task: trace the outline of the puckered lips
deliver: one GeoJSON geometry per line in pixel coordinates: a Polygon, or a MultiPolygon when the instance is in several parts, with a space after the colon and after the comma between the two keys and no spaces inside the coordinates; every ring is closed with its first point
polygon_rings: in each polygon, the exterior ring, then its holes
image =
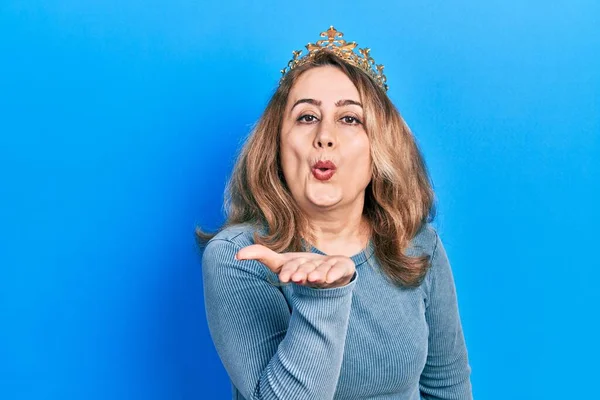
{"type": "Polygon", "coordinates": [[[313,165],[312,170],[313,176],[317,179],[321,181],[326,181],[330,179],[336,172],[336,168],[335,164],[331,161],[327,160],[322,160],[324,161],[319,161],[313,165]]]}

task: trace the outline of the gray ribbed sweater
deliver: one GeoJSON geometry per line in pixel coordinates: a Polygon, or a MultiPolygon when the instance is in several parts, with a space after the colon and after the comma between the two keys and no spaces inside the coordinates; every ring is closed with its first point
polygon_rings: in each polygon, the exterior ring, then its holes
{"type": "MultiPolygon", "coordinates": [[[[204,294],[208,325],[215,347],[232,383],[233,399],[313,399],[317,400],[338,399],[471,399],[470,367],[458,309],[456,292],[449,261],[438,234],[430,224],[425,224],[412,241],[407,254],[418,255],[424,252],[431,256],[432,265],[420,287],[408,289],[394,286],[381,272],[371,244],[363,251],[351,257],[355,263],[357,272],[350,283],[342,287],[325,289],[312,288],[292,283],[279,288],[268,281],[277,281],[277,275],[256,260],[235,260],[234,256],[240,248],[254,243],[252,226],[244,224],[226,228],[209,242],[202,257],[204,294]]],[[[324,254],[313,246],[311,251],[324,254]]]]}

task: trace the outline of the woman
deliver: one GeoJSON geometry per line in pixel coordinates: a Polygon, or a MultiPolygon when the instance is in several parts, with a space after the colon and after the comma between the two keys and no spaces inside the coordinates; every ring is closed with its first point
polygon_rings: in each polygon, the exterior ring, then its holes
{"type": "Polygon", "coordinates": [[[387,87],[382,65],[375,65],[368,48],[355,51],[356,43],[343,41],[341,33],[330,27],[315,44],[308,44],[304,57],[299,50],[284,70],[280,84],[241,153],[228,186],[229,199],[227,224],[214,236],[197,231],[199,242],[205,247],[202,261],[206,312],[209,328],[217,351],[231,380],[234,399],[433,399],[472,399],[468,357],[459,315],[453,278],[446,252],[431,222],[434,216],[433,193],[425,165],[411,133],[386,94],[387,87]]]}

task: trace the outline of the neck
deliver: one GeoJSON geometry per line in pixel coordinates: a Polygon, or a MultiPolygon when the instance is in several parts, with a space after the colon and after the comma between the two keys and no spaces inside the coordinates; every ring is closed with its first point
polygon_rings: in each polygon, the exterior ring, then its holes
{"type": "Polygon", "coordinates": [[[308,214],[314,240],[312,244],[317,248],[327,254],[335,255],[333,254],[350,256],[355,254],[365,248],[370,237],[370,224],[367,218],[363,214],[364,200],[345,208],[328,211],[314,212],[308,214]]]}

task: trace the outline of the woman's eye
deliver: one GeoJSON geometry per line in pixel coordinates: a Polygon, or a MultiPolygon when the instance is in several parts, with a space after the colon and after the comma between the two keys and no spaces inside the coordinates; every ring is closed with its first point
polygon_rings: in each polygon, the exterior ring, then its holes
{"type": "Polygon", "coordinates": [[[316,121],[317,119],[314,115],[306,114],[301,116],[298,119],[299,122],[311,123],[316,121]]]}
{"type": "MultiPolygon", "coordinates": [[[[319,120],[316,116],[309,114],[305,114],[298,117],[297,121],[299,122],[306,123],[314,123],[319,120]]],[[[361,122],[358,118],[351,116],[346,116],[341,118],[341,121],[349,125],[356,125],[361,124],[361,122]]]]}
{"type": "Polygon", "coordinates": [[[354,125],[362,123],[356,117],[348,116],[344,116],[346,117],[342,117],[343,122],[349,124],[354,125]]]}

